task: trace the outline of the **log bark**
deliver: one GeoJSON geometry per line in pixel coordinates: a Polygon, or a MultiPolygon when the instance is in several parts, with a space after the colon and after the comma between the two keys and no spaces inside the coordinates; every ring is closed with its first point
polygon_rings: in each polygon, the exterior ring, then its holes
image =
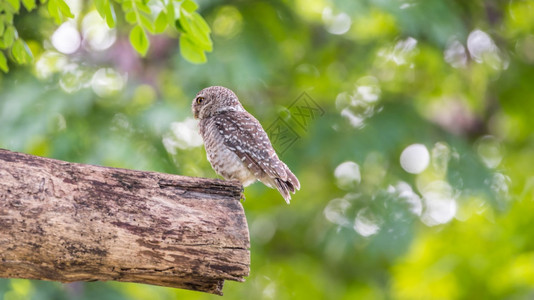
{"type": "Polygon", "coordinates": [[[240,200],[241,186],[236,182],[112,168],[72,163],[18,153],[0,149],[0,277],[48,280],[64,282],[110,280],[151,284],[221,294],[224,280],[244,281],[244,276],[248,276],[250,260],[248,227],[240,200]]]}

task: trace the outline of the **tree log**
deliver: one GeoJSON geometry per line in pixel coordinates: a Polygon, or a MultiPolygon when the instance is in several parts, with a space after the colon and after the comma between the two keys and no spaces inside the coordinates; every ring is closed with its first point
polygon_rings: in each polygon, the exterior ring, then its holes
{"type": "Polygon", "coordinates": [[[63,282],[109,280],[143,283],[221,294],[224,280],[244,281],[244,276],[248,276],[250,260],[248,227],[240,200],[241,186],[236,182],[121,169],[65,162],[0,149],[0,277],[59,281],[63,282]]]}

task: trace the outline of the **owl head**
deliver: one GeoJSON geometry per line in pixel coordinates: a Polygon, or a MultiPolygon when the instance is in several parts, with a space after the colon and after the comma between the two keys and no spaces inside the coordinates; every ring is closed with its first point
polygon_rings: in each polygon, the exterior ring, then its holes
{"type": "Polygon", "coordinates": [[[192,111],[195,118],[202,119],[208,118],[223,112],[230,111],[244,111],[244,108],[243,108],[234,92],[227,88],[220,86],[213,86],[206,88],[197,93],[192,103],[192,111]]]}

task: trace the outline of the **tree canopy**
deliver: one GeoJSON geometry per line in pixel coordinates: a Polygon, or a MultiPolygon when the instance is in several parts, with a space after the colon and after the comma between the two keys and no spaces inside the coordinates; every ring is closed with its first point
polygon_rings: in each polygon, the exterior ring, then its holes
{"type": "MultiPolygon", "coordinates": [[[[530,298],[534,292],[534,180],[531,168],[534,164],[534,84],[534,0],[485,1],[435,0],[288,1],[60,0],[0,2],[0,120],[0,148],[75,162],[204,177],[216,177],[207,160],[189,107],[196,92],[209,85],[223,85],[235,91],[246,109],[263,124],[280,156],[297,175],[302,187],[288,207],[277,192],[258,183],[246,188],[244,205],[251,234],[251,274],[245,283],[225,283],[225,299],[457,299],[530,298]]],[[[2,278],[0,292],[4,299],[208,299],[217,296],[145,285],[108,282],[69,284],[2,278]]]]}

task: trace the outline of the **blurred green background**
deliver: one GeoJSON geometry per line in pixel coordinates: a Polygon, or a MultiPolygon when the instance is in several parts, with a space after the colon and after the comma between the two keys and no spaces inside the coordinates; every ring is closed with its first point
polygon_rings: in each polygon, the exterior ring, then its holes
{"type": "MultiPolygon", "coordinates": [[[[128,43],[128,27],[118,15],[118,28],[109,30],[88,1],[68,1],[77,18],[58,27],[42,8],[16,15],[13,21],[35,56],[33,65],[10,65],[10,72],[0,74],[0,148],[80,163],[216,178],[199,141],[189,105],[197,91],[212,84],[233,88],[243,104],[268,130],[282,158],[299,178],[302,186],[288,207],[278,193],[258,183],[246,188],[245,208],[251,235],[251,272],[245,283],[225,282],[225,299],[534,299],[534,179],[534,1],[384,0],[207,1],[199,1],[199,11],[212,29],[213,50],[204,64],[193,64],[181,57],[177,32],[150,37],[151,46],[145,58],[140,58],[128,43]]],[[[215,295],[137,284],[106,282],[68,284],[2,278],[0,292],[4,299],[221,299],[215,295]]]]}

